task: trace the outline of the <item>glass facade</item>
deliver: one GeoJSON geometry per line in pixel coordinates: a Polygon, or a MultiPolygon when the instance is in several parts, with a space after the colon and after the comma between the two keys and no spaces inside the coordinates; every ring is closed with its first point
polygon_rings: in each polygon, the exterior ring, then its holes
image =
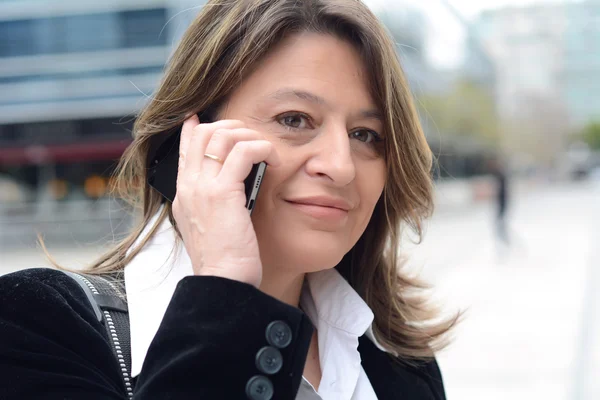
{"type": "Polygon", "coordinates": [[[112,12],[81,15],[59,16],[32,19],[0,21],[0,37],[4,38],[0,43],[0,58],[37,55],[83,52],[152,46],[164,46],[167,42],[166,35],[159,35],[165,24],[167,12],[165,8],[112,12]]]}
{"type": "Polygon", "coordinates": [[[600,118],[595,94],[600,91],[600,0],[583,0],[582,1],[543,3],[522,7],[501,9],[486,12],[481,15],[478,22],[478,29],[490,49],[494,51],[495,62],[498,67],[498,101],[503,117],[510,118],[520,117],[524,109],[518,99],[536,96],[551,100],[560,106],[568,116],[568,121],[571,130],[575,131],[591,120],[600,118]]]}
{"type": "Polygon", "coordinates": [[[0,193],[0,218],[4,203],[42,202],[49,200],[96,199],[106,196],[108,180],[117,160],[131,140],[132,116],[155,87],[161,76],[172,38],[167,22],[170,12],[167,0],[127,0],[103,3],[62,0],[30,1],[0,3],[0,83],[0,193]]]}
{"type": "Polygon", "coordinates": [[[142,0],[125,0],[115,3],[80,2],[51,0],[31,1],[0,3],[0,74],[0,124],[94,118],[128,115],[136,111],[145,94],[151,93],[159,79],[170,49],[169,11],[166,0],[145,1],[149,6],[144,8],[142,0]]]}
{"type": "Polygon", "coordinates": [[[581,126],[593,120],[600,120],[600,108],[597,101],[597,95],[600,91],[600,1],[585,1],[580,3],[568,5],[567,12],[568,22],[564,37],[565,56],[564,61],[564,71],[561,77],[564,98],[574,123],[581,126]]]}

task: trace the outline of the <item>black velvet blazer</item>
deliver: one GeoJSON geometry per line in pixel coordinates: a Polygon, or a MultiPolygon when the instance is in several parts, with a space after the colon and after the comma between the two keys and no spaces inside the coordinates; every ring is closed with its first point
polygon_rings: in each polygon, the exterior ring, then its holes
{"type": "MultiPolygon", "coordinates": [[[[150,347],[141,372],[135,383],[133,399],[267,399],[271,393],[273,399],[294,400],[301,380],[313,328],[307,316],[301,311],[263,293],[250,285],[222,278],[193,276],[184,278],[178,285],[159,329],[150,347]]],[[[40,399],[57,400],[112,400],[128,398],[106,331],[98,321],[81,287],[61,272],[49,269],[29,269],[0,277],[0,400],[40,399]]],[[[394,361],[391,356],[376,347],[364,336],[358,341],[362,364],[379,400],[445,400],[441,375],[435,360],[415,366],[407,366],[394,361]]]]}

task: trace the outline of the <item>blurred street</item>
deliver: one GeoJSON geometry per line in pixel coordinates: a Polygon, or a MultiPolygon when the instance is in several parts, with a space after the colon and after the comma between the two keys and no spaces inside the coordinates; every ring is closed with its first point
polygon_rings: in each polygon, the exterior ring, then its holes
{"type": "Polygon", "coordinates": [[[456,332],[454,344],[439,356],[450,400],[500,399],[589,400],[600,398],[600,255],[600,185],[591,183],[579,183],[534,190],[515,199],[509,218],[509,230],[513,244],[509,252],[497,244],[494,237],[493,209],[487,204],[450,215],[441,213],[430,222],[424,243],[413,250],[411,261],[412,266],[422,266],[424,275],[435,284],[436,292],[446,308],[461,308],[466,312],[464,321],[456,332]]]}
{"type": "MultiPolygon", "coordinates": [[[[462,309],[466,312],[463,322],[455,333],[455,340],[451,347],[439,355],[449,400],[532,400],[594,400],[600,398],[600,254],[600,183],[581,182],[551,186],[545,186],[523,191],[513,200],[509,215],[512,247],[508,250],[495,242],[492,205],[487,203],[440,209],[429,223],[424,241],[420,246],[409,245],[410,265],[421,270],[426,279],[435,284],[436,297],[447,311],[462,309]]],[[[102,249],[97,244],[86,245],[82,234],[72,234],[71,238],[50,248],[52,255],[64,265],[79,266],[90,262],[102,249]]],[[[13,249],[4,248],[0,260],[0,274],[17,269],[45,265],[40,250],[21,246],[13,249]]],[[[97,225],[93,222],[78,225],[78,230],[97,225]]],[[[107,230],[104,237],[112,237],[107,230]]]]}

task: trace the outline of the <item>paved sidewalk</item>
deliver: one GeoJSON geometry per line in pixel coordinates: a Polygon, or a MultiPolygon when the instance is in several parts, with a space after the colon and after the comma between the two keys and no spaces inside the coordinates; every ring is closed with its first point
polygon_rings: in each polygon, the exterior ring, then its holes
{"type": "Polygon", "coordinates": [[[600,400],[600,281],[598,244],[600,240],[600,190],[596,187],[582,184],[550,189],[518,199],[513,210],[510,225],[515,247],[505,254],[494,240],[491,207],[483,205],[473,208],[470,212],[436,218],[430,223],[424,243],[412,251],[411,265],[423,268],[423,274],[436,284],[438,297],[448,309],[466,309],[465,321],[457,330],[454,344],[439,356],[446,383],[449,400],[493,399],[600,400]]]}

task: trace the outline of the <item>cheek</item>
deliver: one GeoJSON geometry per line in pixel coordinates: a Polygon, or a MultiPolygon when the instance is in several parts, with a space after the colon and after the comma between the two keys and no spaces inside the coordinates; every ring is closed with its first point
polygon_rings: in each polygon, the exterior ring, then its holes
{"type": "Polygon", "coordinates": [[[383,190],[386,180],[386,167],[385,162],[381,159],[371,162],[367,165],[357,168],[359,172],[361,202],[368,206],[369,209],[373,209],[383,190]]]}
{"type": "Polygon", "coordinates": [[[369,221],[376,205],[383,191],[386,180],[385,162],[381,161],[360,169],[360,175],[357,176],[358,180],[361,209],[361,224],[365,228],[369,221]]]}

